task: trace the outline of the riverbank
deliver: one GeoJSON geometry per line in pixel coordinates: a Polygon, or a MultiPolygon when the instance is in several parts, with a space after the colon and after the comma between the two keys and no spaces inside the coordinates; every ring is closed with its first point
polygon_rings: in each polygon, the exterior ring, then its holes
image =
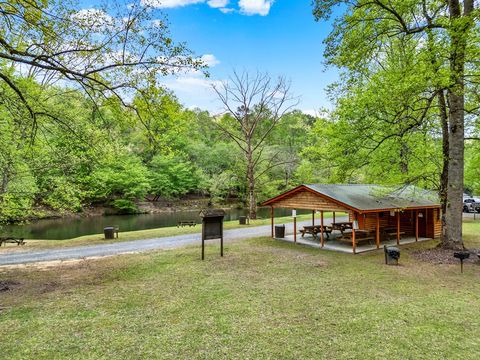
{"type": "MultiPolygon", "coordinates": [[[[27,218],[18,220],[18,223],[11,224],[19,224],[44,220],[66,218],[85,218],[101,216],[121,215],[150,214],[173,213],[171,212],[190,210],[199,210],[208,207],[210,205],[210,198],[191,196],[181,199],[161,199],[154,201],[141,201],[135,202],[136,211],[126,212],[103,203],[85,206],[79,212],[67,211],[57,211],[49,208],[41,207],[36,207],[31,215],[27,218]]],[[[242,208],[242,205],[236,200],[233,199],[222,204],[216,204],[215,207],[223,209],[242,208]]]]}
{"type": "MultiPolygon", "coordinates": [[[[107,244],[135,240],[148,239],[166,237],[188,234],[201,233],[201,223],[193,227],[182,227],[172,226],[153,229],[134,231],[122,232],[120,228],[119,239],[105,240],[103,234],[88,235],[64,240],[26,240],[26,245],[21,247],[19,246],[8,245],[0,248],[0,254],[10,252],[27,251],[33,249],[62,248],[84,245],[107,244]]],[[[258,219],[251,220],[249,225],[240,225],[238,220],[224,221],[224,230],[232,229],[243,228],[247,229],[258,226],[266,225],[270,224],[270,219],[258,219]]],[[[284,217],[275,217],[275,224],[291,223],[294,219],[290,216],[284,217]]],[[[303,221],[311,219],[311,213],[297,216],[297,221],[303,221]]],[[[332,213],[325,213],[324,218],[332,218],[332,213]]],[[[320,219],[316,219],[317,224],[320,219]]]]}

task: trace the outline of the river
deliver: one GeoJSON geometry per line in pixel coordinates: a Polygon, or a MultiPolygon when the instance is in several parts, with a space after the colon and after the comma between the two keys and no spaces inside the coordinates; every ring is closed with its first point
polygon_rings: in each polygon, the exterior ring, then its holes
{"type": "MultiPolygon", "coordinates": [[[[200,223],[199,210],[184,210],[179,211],[149,214],[96,216],[81,218],[66,218],[48,219],[40,220],[22,225],[9,225],[3,226],[0,230],[1,236],[11,236],[29,239],[60,240],[73,238],[85,235],[97,234],[103,232],[103,228],[107,226],[118,226],[121,231],[132,231],[173,226],[177,225],[177,221],[194,220],[200,223]]],[[[239,216],[243,216],[247,214],[247,209],[230,209],[226,211],[225,221],[232,220],[237,220],[239,216]]],[[[258,208],[258,217],[262,218],[266,218],[270,217],[270,208],[258,208]]],[[[291,210],[285,209],[275,209],[275,217],[291,215],[291,210]]],[[[308,210],[302,212],[299,209],[298,214],[307,213],[308,210]]]]}

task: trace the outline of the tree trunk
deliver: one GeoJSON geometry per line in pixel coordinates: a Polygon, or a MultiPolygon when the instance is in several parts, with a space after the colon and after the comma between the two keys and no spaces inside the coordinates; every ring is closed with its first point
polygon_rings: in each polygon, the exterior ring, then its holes
{"type": "Polygon", "coordinates": [[[442,129],[442,147],[443,167],[440,182],[440,190],[439,192],[442,209],[442,215],[441,219],[442,223],[442,231],[441,238],[442,244],[445,243],[447,223],[446,222],[447,205],[448,201],[447,192],[448,183],[449,149],[449,129],[447,108],[445,99],[445,95],[443,90],[439,90],[437,96],[438,100],[439,112],[440,121],[442,129]]]}
{"type": "Polygon", "coordinates": [[[452,91],[448,93],[449,107],[449,138],[448,167],[445,212],[444,218],[445,220],[442,241],[442,247],[456,249],[463,247],[462,232],[463,199],[464,169],[464,98],[463,94],[459,94],[452,91]]]}
{"type": "Polygon", "coordinates": [[[247,173],[248,195],[248,199],[249,215],[250,219],[256,219],[257,215],[257,208],[255,192],[255,177],[254,170],[253,155],[251,151],[248,151],[246,155],[247,165],[247,173]]]}
{"type": "MultiPolygon", "coordinates": [[[[449,110],[448,117],[449,126],[448,131],[448,168],[446,192],[447,198],[445,209],[445,221],[442,239],[442,247],[453,249],[463,248],[462,229],[463,201],[464,179],[464,111],[465,99],[464,92],[465,88],[464,83],[465,59],[466,40],[471,23],[467,17],[464,21],[459,21],[462,16],[459,1],[455,0],[451,0],[449,5],[450,15],[450,19],[452,23],[450,61],[451,85],[447,93],[447,97],[449,110]]],[[[474,3],[465,1],[464,15],[469,16],[474,3]]]]}

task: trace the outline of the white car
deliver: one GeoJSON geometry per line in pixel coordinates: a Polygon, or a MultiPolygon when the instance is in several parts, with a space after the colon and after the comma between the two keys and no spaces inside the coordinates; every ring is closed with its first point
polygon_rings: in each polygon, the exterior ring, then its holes
{"type": "Polygon", "coordinates": [[[471,212],[476,212],[480,213],[480,200],[479,198],[475,198],[471,197],[473,198],[464,198],[464,202],[463,211],[468,213],[471,212]]]}

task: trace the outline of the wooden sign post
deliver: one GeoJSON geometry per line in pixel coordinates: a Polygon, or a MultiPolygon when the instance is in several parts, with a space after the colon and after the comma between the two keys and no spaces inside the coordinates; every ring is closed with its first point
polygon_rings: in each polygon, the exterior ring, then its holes
{"type": "Polygon", "coordinates": [[[200,216],[202,219],[202,260],[204,260],[205,250],[205,240],[220,239],[220,253],[223,258],[223,220],[226,213],[222,210],[207,209],[209,210],[203,210],[200,212],[200,216]]]}

